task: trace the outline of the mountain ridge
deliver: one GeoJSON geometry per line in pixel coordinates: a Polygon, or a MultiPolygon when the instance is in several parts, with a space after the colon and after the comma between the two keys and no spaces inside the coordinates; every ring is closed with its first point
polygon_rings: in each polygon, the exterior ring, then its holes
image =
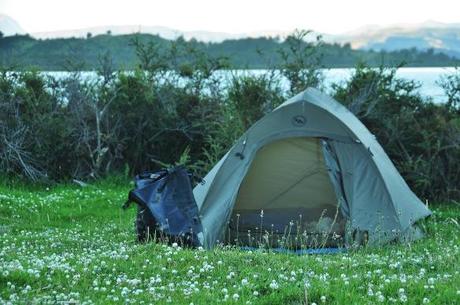
{"type": "Polygon", "coordinates": [[[25,30],[22,28],[18,22],[9,16],[4,14],[0,14],[0,30],[3,34],[5,36],[9,36],[17,34],[24,34],[25,30]]]}
{"type": "MultiPolygon", "coordinates": [[[[350,44],[352,49],[357,49],[383,51],[394,51],[415,48],[422,50],[433,49],[437,54],[441,52],[460,59],[460,23],[444,23],[432,20],[415,24],[403,23],[386,26],[374,25],[366,25],[351,31],[338,34],[317,33],[322,36],[327,43],[350,44]]],[[[292,32],[288,31],[267,30],[244,33],[237,33],[217,32],[202,30],[184,31],[164,26],[126,25],[109,25],[65,30],[42,32],[33,32],[29,33],[33,38],[40,39],[69,38],[73,37],[81,38],[109,33],[116,35],[122,35],[138,33],[157,35],[165,39],[174,40],[181,36],[188,40],[193,39],[204,42],[218,43],[229,40],[264,37],[278,37],[282,39],[292,32]]],[[[0,30],[7,36],[14,35],[14,31],[20,34],[26,33],[13,18],[5,15],[0,15],[0,30]]]]}

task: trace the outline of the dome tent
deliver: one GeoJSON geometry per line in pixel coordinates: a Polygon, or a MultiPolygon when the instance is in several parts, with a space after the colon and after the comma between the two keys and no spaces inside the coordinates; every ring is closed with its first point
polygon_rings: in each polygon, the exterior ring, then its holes
{"type": "Polygon", "coordinates": [[[254,124],[245,133],[204,178],[205,183],[197,185],[193,191],[200,213],[203,229],[203,245],[209,249],[224,239],[231,219],[236,215],[241,225],[237,230],[255,228],[260,224],[263,215],[263,225],[283,231],[286,225],[299,218],[306,223],[303,230],[308,231],[315,219],[332,218],[343,234],[345,226],[352,232],[365,232],[369,245],[376,245],[395,240],[416,238],[414,223],[432,214],[410,189],[373,135],[368,130],[353,114],[335,100],[315,89],[310,88],[288,100],[254,124]]]}

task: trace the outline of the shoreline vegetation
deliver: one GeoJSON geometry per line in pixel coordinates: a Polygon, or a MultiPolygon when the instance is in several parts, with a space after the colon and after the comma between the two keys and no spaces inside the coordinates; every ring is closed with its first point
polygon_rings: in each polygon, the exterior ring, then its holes
{"type": "MultiPolygon", "coordinates": [[[[110,53],[95,57],[97,61],[97,78],[90,81],[80,77],[85,66],[77,61],[67,61],[68,75],[59,78],[41,74],[38,70],[16,71],[9,66],[0,68],[0,173],[8,179],[12,179],[51,184],[77,179],[89,182],[114,175],[130,176],[144,170],[153,170],[179,162],[192,170],[199,176],[204,176],[243,133],[253,123],[287,99],[310,87],[326,90],[324,83],[324,43],[308,31],[298,31],[286,39],[278,50],[279,60],[260,74],[232,74],[229,81],[217,77],[215,72],[225,68],[232,68],[225,57],[211,56],[198,45],[182,40],[170,41],[167,48],[151,40],[144,40],[139,35],[129,41],[136,58],[135,70],[129,73],[118,70],[115,60],[110,53]],[[281,86],[281,78],[288,81],[288,86],[281,86]]],[[[421,96],[417,91],[419,84],[412,80],[397,78],[396,71],[403,63],[393,67],[380,66],[375,68],[360,61],[347,81],[331,85],[327,92],[353,112],[377,138],[412,189],[422,199],[450,202],[460,202],[460,70],[456,69],[439,79],[439,85],[444,91],[444,102],[435,104],[429,96],[421,96]]],[[[268,60],[261,52],[260,60],[268,60]]]]}
{"type": "MultiPolygon", "coordinates": [[[[55,70],[67,70],[74,68],[69,62],[80,65],[79,69],[94,70],[99,66],[99,57],[107,53],[112,57],[114,68],[118,70],[134,70],[137,66],[137,55],[134,41],[155,45],[159,53],[165,53],[169,51],[171,46],[181,44],[200,51],[211,57],[225,58],[229,68],[240,69],[269,69],[283,61],[283,53],[290,52],[289,36],[284,41],[277,37],[268,37],[228,40],[218,43],[206,43],[192,39],[187,41],[180,37],[175,40],[168,40],[156,35],[138,33],[122,35],[115,35],[107,34],[94,36],[89,32],[86,38],[72,38],[36,39],[28,35],[20,35],[0,37],[0,64],[20,70],[28,70],[32,68],[44,71],[55,70]]],[[[415,48],[392,51],[381,51],[352,49],[350,44],[324,43],[321,38],[310,33],[308,43],[314,44],[321,49],[322,58],[321,63],[324,68],[350,68],[361,62],[365,62],[372,67],[386,66],[391,67],[404,63],[408,67],[445,67],[458,65],[460,59],[438,52],[433,49],[419,50],[415,48]]]]}

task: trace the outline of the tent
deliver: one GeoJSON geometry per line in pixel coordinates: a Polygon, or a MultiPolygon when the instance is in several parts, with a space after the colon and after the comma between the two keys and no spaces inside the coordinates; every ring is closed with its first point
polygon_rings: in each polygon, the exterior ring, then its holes
{"type": "Polygon", "coordinates": [[[279,242],[285,240],[288,234],[294,234],[296,240],[303,238],[317,241],[316,245],[326,245],[313,237],[327,233],[327,244],[332,243],[331,234],[349,244],[363,238],[368,245],[379,245],[393,241],[415,239],[422,235],[415,222],[430,215],[430,211],[410,189],[373,135],[350,111],[330,97],[315,89],[310,88],[288,100],[250,127],[204,178],[205,183],[197,185],[193,191],[200,213],[203,229],[202,244],[209,249],[227,238],[234,240],[235,236],[246,244],[255,241],[266,241],[270,238],[279,242]]]}

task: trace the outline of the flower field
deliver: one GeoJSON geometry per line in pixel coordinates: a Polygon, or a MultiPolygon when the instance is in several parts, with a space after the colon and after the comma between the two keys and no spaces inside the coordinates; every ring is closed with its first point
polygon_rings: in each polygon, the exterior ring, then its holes
{"type": "Polygon", "coordinates": [[[212,251],[183,249],[176,245],[136,244],[133,224],[135,209],[124,211],[120,208],[126,197],[128,187],[109,183],[81,188],[77,186],[38,187],[0,186],[0,304],[107,304],[111,303],[134,304],[439,304],[460,304],[460,205],[432,205],[433,217],[423,222],[428,237],[416,243],[403,245],[389,245],[383,248],[364,248],[339,254],[300,256],[234,249],[222,247],[212,251]]]}

